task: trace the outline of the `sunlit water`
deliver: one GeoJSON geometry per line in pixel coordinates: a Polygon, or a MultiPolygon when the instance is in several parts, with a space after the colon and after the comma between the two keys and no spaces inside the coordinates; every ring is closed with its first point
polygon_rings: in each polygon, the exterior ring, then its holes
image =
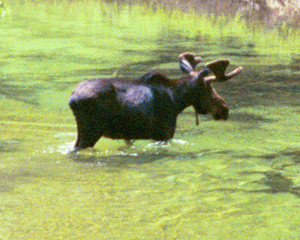
{"type": "Polygon", "coordinates": [[[22,4],[6,1],[5,13],[0,19],[0,173],[0,239],[300,239],[299,225],[300,185],[300,146],[299,142],[300,104],[300,64],[299,45],[293,39],[293,32],[286,42],[266,43],[267,49],[256,45],[255,38],[259,42],[264,41],[253,33],[253,38],[249,39],[235,34],[223,36],[217,32],[215,38],[202,32],[194,33],[187,31],[188,26],[169,22],[167,14],[162,22],[160,18],[162,13],[127,7],[120,7],[88,1],[84,3],[33,4],[28,1],[22,4]],[[216,122],[209,116],[201,116],[199,126],[195,126],[195,118],[192,108],[179,115],[175,139],[164,145],[148,141],[136,141],[130,149],[124,142],[102,138],[94,148],[75,154],[68,154],[74,143],[76,135],[76,123],[67,103],[70,93],[78,82],[91,77],[129,76],[136,77],[151,69],[160,69],[174,78],[181,76],[177,56],[186,50],[202,55],[206,62],[219,58],[231,58],[233,66],[243,65],[245,72],[228,82],[215,85],[217,89],[230,105],[230,119],[225,122],[216,122]]]}

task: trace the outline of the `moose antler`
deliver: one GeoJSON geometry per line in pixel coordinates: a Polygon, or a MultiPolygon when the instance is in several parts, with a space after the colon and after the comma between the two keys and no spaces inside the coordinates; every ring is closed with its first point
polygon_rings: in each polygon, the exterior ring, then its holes
{"type": "Polygon", "coordinates": [[[224,60],[217,60],[209,63],[205,66],[207,67],[213,72],[215,76],[210,76],[203,79],[207,82],[212,81],[220,81],[220,82],[229,80],[229,79],[234,77],[240,73],[243,69],[242,67],[239,67],[235,69],[231,72],[227,74],[225,72],[230,62],[231,61],[226,59],[224,60]]]}
{"type": "Polygon", "coordinates": [[[179,55],[180,67],[183,72],[188,74],[193,71],[195,71],[195,68],[198,63],[202,62],[202,58],[200,57],[196,57],[193,53],[187,52],[186,52],[179,55]]]}

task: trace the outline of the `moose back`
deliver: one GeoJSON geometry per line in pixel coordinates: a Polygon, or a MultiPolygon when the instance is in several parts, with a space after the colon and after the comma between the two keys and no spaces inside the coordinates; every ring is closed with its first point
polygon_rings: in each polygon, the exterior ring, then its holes
{"type": "Polygon", "coordinates": [[[68,104],[72,110],[77,122],[77,139],[74,147],[74,151],[94,146],[99,139],[103,136],[114,139],[123,139],[127,141],[138,139],[151,139],[159,141],[166,141],[172,138],[175,132],[177,116],[187,107],[193,106],[197,114],[206,114],[211,113],[216,120],[227,120],[229,110],[227,105],[223,98],[218,95],[212,84],[213,81],[225,81],[237,75],[242,71],[241,67],[237,68],[228,74],[225,74],[226,69],[229,64],[229,60],[217,60],[208,64],[199,72],[195,71],[196,65],[201,62],[201,58],[196,56],[192,53],[184,53],[179,56],[180,66],[183,72],[188,75],[178,79],[170,79],[164,75],[155,71],[151,71],[136,79],[114,78],[108,78],[90,79],[80,83],[76,86],[70,97],[68,104]],[[211,73],[215,76],[207,76],[211,73]]]}

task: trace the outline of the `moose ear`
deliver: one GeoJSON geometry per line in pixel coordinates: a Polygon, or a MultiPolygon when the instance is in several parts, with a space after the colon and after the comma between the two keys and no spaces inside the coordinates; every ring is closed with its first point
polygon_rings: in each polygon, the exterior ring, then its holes
{"type": "Polygon", "coordinates": [[[211,70],[207,67],[206,67],[202,69],[199,73],[197,77],[198,80],[202,79],[208,75],[210,74],[211,70]]]}
{"type": "Polygon", "coordinates": [[[188,74],[195,70],[196,65],[202,61],[201,57],[194,57],[196,56],[192,53],[188,52],[184,53],[179,55],[180,67],[183,72],[187,74],[188,74]]]}
{"type": "Polygon", "coordinates": [[[188,61],[184,59],[180,59],[180,67],[183,72],[187,74],[188,74],[193,71],[193,69],[191,65],[188,61]]]}

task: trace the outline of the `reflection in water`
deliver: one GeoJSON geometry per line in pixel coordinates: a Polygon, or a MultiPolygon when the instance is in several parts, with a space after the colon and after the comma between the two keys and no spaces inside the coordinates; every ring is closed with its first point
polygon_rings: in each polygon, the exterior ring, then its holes
{"type": "Polygon", "coordinates": [[[247,24],[241,19],[228,19],[188,14],[177,11],[170,12],[157,8],[155,12],[148,7],[133,4],[129,6],[105,3],[101,1],[38,1],[5,1],[5,15],[0,18],[0,109],[0,202],[0,238],[7,239],[147,239],[299,239],[299,191],[300,187],[299,132],[300,113],[299,92],[299,31],[290,29],[287,34],[247,24]],[[216,122],[209,116],[200,115],[200,126],[195,126],[194,109],[188,109],[178,117],[176,136],[168,145],[161,145],[148,141],[137,141],[128,149],[124,142],[102,138],[95,147],[75,154],[68,154],[76,137],[76,123],[67,104],[70,94],[76,84],[87,78],[116,76],[137,77],[152,69],[159,69],[173,78],[183,76],[179,68],[177,56],[187,50],[203,56],[202,68],[207,62],[220,58],[230,58],[232,68],[242,64],[244,71],[238,78],[227,82],[214,84],[218,93],[225,98],[230,108],[229,119],[225,122],[216,122]]]}
{"type": "Polygon", "coordinates": [[[22,143],[21,141],[17,140],[10,140],[6,142],[7,141],[1,141],[0,139],[0,153],[7,152],[14,152],[20,150],[18,149],[19,147],[22,143]]]}
{"type": "MultiPolygon", "coordinates": [[[[270,187],[272,192],[274,193],[285,192],[293,192],[291,191],[293,184],[293,182],[289,179],[285,178],[282,174],[274,172],[266,172],[265,174],[266,178],[264,182],[266,185],[270,187]]],[[[298,196],[300,196],[300,193],[298,193],[298,196]]]]}
{"type": "Polygon", "coordinates": [[[35,94],[35,89],[33,88],[27,88],[9,85],[10,84],[1,83],[0,95],[1,95],[5,98],[20,101],[31,104],[38,104],[34,98],[33,99],[33,95],[35,94]]]}
{"type": "Polygon", "coordinates": [[[99,153],[89,155],[81,154],[76,153],[68,154],[68,158],[73,161],[83,163],[119,166],[134,165],[150,163],[160,160],[173,159],[173,160],[194,159],[200,156],[202,153],[187,152],[181,153],[183,152],[174,152],[174,150],[169,150],[164,147],[158,147],[158,149],[149,149],[149,146],[144,149],[140,150],[132,149],[122,150],[118,150],[117,153],[113,153],[105,154],[107,156],[103,156],[103,154],[99,153]]]}
{"type": "Polygon", "coordinates": [[[231,114],[231,117],[233,121],[235,121],[247,123],[252,123],[250,122],[257,124],[260,122],[263,123],[273,122],[277,120],[275,120],[266,118],[262,116],[253,114],[252,113],[248,113],[244,112],[246,113],[235,113],[231,114]]]}

